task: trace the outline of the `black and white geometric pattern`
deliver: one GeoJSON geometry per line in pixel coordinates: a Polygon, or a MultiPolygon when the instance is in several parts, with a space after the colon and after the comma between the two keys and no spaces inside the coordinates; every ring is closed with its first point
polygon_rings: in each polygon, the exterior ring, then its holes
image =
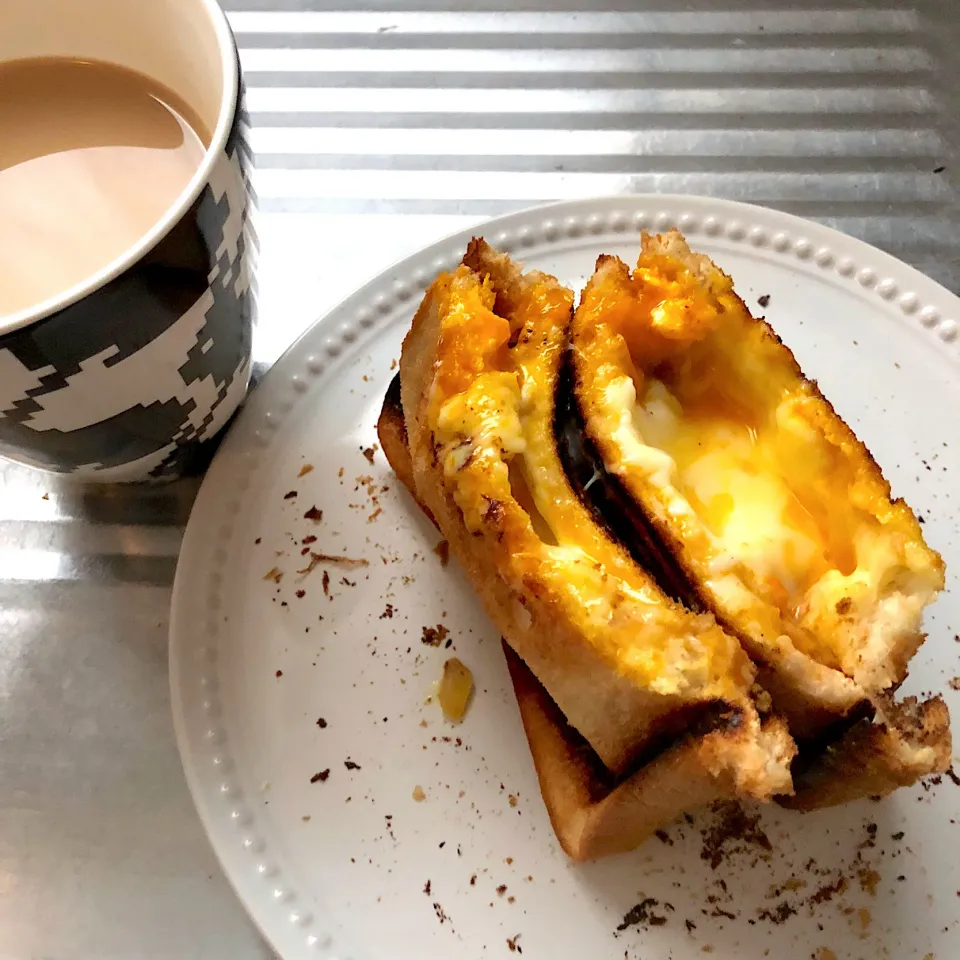
{"type": "Polygon", "coordinates": [[[244,396],[249,376],[255,299],[252,276],[258,247],[252,221],[256,203],[250,182],[252,158],[245,136],[247,121],[241,84],[229,138],[199,197],[171,231],[152,249],[120,276],[83,299],[30,326],[0,336],[0,455],[94,481],[136,480],[179,475],[204,454],[198,448],[225,424],[244,396]]]}

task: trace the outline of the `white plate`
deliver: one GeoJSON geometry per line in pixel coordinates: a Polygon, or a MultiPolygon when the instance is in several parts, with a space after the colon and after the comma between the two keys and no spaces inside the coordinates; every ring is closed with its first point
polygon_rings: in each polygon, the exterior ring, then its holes
{"type": "MultiPolygon", "coordinates": [[[[558,848],[542,805],[496,634],[453,565],[445,570],[432,550],[439,538],[395,481],[381,454],[364,457],[404,331],[427,282],[459,260],[470,234],[464,232],[399,263],[363,288],[297,341],[258,388],[209,469],[187,529],[175,584],[170,657],[174,717],[185,770],[204,824],[227,873],[255,919],[282,957],[385,960],[507,957],[513,950],[525,960],[655,960],[760,958],[918,960],[956,956],[960,935],[960,793],[949,779],[891,797],[805,817],[764,809],[761,822],[774,853],[752,843],[731,843],[715,865],[700,856],[716,815],[702,814],[630,855],[586,866],[572,866],[558,848]],[[474,670],[479,690],[465,723],[453,729],[426,698],[453,650],[474,670]],[[368,560],[367,568],[330,567],[327,598],[320,567],[300,578],[302,540],[317,535],[313,550],[368,560]],[[451,649],[423,645],[423,627],[447,626],[451,649]],[[304,518],[312,505],[324,512],[320,524],[304,518]],[[279,585],[264,577],[274,567],[284,572],[279,585]]],[[[881,462],[894,487],[925,518],[928,537],[954,571],[960,568],[956,499],[960,357],[955,342],[958,300],[928,279],[879,251],[822,227],[769,210],[710,199],[636,196],[568,203],[501,218],[478,229],[488,240],[579,289],[601,251],[636,259],[639,229],[678,226],[732,275],[748,305],[769,294],[768,318],[881,462]]],[[[947,683],[956,671],[960,614],[951,588],[927,618],[930,639],[915,660],[907,691],[945,690],[955,713],[960,705],[947,683]]]]}

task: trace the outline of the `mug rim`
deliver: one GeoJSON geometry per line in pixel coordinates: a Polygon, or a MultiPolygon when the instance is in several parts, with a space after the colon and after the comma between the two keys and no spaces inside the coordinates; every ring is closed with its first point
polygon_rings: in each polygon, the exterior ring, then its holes
{"type": "Polygon", "coordinates": [[[200,165],[180,195],[165,213],[132,247],[100,270],[59,294],[30,307],[0,318],[0,337],[38,322],[93,293],[121,275],[161,242],[200,195],[229,137],[238,103],[239,65],[237,48],[227,17],[217,0],[197,0],[205,11],[214,30],[221,63],[222,97],[216,125],[200,165]]]}

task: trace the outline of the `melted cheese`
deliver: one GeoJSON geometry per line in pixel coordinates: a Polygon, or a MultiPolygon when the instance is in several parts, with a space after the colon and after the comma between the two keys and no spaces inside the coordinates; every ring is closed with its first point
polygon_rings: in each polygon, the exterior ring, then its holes
{"type": "Polygon", "coordinates": [[[520,403],[521,395],[516,373],[497,371],[482,374],[476,377],[466,390],[444,401],[437,416],[436,427],[439,434],[446,437],[458,436],[469,437],[476,448],[500,450],[509,457],[525,450],[524,433],[520,415],[520,403]]]}
{"type": "Polygon", "coordinates": [[[630,376],[614,376],[604,389],[603,418],[603,429],[614,440],[621,452],[621,461],[614,467],[618,472],[637,470],[656,486],[664,488],[672,483],[676,467],[675,461],[666,451],[644,441],[639,431],[633,414],[636,409],[636,387],[630,376]]]}
{"type": "Polygon", "coordinates": [[[439,407],[435,425],[435,436],[442,446],[444,475],[452,483],[455,501],[463,513],[465,525],[470,532],[481,530],[493,500],[503,501],[509,497],[509,459],[524,450],[525,444],[520,416],[520,391],[515,372],[493,371],[477,376],[464,391],[438,401],[439,407]]]}

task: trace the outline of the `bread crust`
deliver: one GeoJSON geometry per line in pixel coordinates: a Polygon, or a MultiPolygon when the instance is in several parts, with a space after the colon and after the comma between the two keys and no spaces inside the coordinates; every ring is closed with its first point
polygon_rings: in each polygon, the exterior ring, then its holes
{"type": "Polygon", "coordinates": [[[898,704],[888,704],[876,719],[864,718],[819,752],[812,763],[804,764],[802,756],[795,770],[795,794],[777,799],[780,804],[792,810],[808,811],[850,802],[860,799],[885,796],[902,787],[912,785],[922,778],[949,770],[952,756],[952,739],[949,724],[949,712],[942,698],[935,697],[926,701],[908,698],[898,704]]]}
{"type": "Polygon", "coordinates": [[[755,713],[747,717],[734,710],[711,719],[712,726],[682,736],[624,778],[613,783],[587,745],[568,724],[545,690],[512,651],[505,646],[509,669],[542,794],[553,827],[564,851],[574,860],[586,861],[635,849],[658,830],[668,826],[684,813],[717,801],[749,797],[768,800],[770,789],[787,785],[784,776],[796,749],[783,721],[775,717],[762,723],[755,713]]]}

